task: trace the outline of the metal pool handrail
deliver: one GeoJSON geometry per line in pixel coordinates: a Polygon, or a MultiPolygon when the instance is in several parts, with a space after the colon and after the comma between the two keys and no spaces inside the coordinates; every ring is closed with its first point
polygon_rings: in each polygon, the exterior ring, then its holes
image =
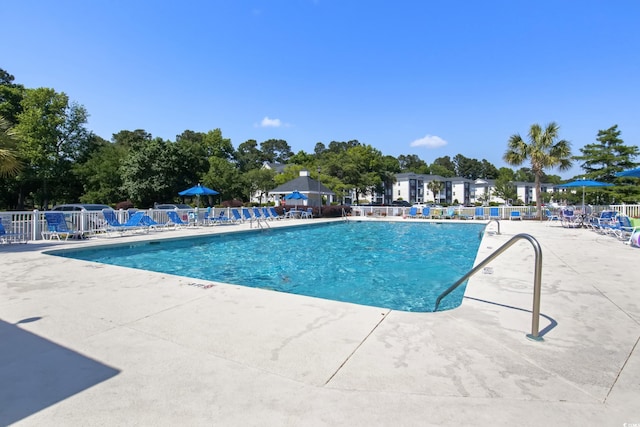
{"type": "Polygon", "coordinates": [[[538,241],[532,235],[521,233],[523,234],[517,234],[472,269],[440,295],[436,300],[434,311],[437,311],[439,305],[442,299],[454,290],[466,280],[514,244],[517,240],[524,239],[529,241],[532,245],[534,249],[535,257],[534,284],[532,318],[532,330],[531,334],[527,334],[527,338],[536,341],[543,341],[543,338],[539,336],[540,301],[541,287],[542,261],[542,252],[538,241]]]}
{"type": "Polygon", "coordinates": [[[501,234],[500,229],[500,222],[499,220],[494,218],[495,219],[490,219],[488,223],[487,224],[486,229],[491,223],[492,222],[496,222],[498,231],[497,232],[498,236],[499,235],[501,234]]]}

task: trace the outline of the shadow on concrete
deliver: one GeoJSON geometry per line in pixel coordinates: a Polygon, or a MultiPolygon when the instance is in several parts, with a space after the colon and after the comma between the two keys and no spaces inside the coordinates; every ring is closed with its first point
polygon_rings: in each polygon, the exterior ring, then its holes
{"type": "Polygon", "coordinates": [[[36,241],[38,242],[18,243],[4,244],[0,244],[0,253],[5,252],[10,252],[14,253],[23,252],[30,252],[39,251],[51,247],[57,247],[70,245],[71,246],[74,244],[70,243],[66,243],[62,246],[60,242],[54,241],[36,241]]]}
{"type": "MultiPolygon", "coordinates": [[[[463,298],[472,300],[489,304],[495,305],[506,308],[520,311],[532,314],[532,310],[525,309],[508,305],[503,304],[485,300],[467,296],[463,298]]],[[[548,320],[549,324],[544,328],[539,331],[538,336],[543,337],[549,332],[557,326],[557,321],[549,316],[548,316],[540,312],[540,316],[548,320]]]]}
{"type": "Polygon", "coordinates": [[[0,320],[0,425],[9,425],[29,416],[69,397],[117,375],[120,371],[22,329],[19,325],[40,320],[39,316],[21,320],[15,325],[0,320]]]}

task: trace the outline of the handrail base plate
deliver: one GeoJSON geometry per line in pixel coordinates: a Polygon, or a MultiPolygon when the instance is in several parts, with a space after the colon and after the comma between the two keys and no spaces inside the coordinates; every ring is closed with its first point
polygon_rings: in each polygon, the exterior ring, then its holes
{"type": "Polygon", "coordinates": [[[543,337],[539,336],[535,336],[532,334],[526,334],[526,337],[530,340],[538,342],[540,342],[544,341],[543,337]]]}

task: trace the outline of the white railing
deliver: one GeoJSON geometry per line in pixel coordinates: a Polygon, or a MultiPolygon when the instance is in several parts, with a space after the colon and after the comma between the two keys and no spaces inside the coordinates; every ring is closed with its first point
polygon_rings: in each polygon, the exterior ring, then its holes
{"type": "MultiPolygon", "coordinates": [[[[537,210],[536,206],[499,206],[497,207],[482,207],[483,216],[486,219],[492,218],[507,219],[511,218],[511,212],[518,211],[523,219],[537,219],[537,210]]],[[[388,216],[397,217],[405,217],[409,215],[410,207],[361,206],[352,206],[351,215],[363,217],[384,217],[388,216]]],[[[634,218],[640,218],[640,205],[604,205],[596,206],[590,205],[585,207],[586,213],[595,213],[604,210],[614,210],[619,212],[624,215],[634,218]]],[[[454,209],[454,214],[456,218],[472,218],[476,216],[476,207],[462,207],[456,206],[454,209]]],[[[430,210],[430,214],[435,217],[446,216],[449,208],[445,207],[441,208],[432,208],[430,210]]],[[[551,208],[543,207],[542,212],[544,219],[546,216],[545,212],[547,208],[553,213],[558,213],[562,208],[551,208]]],[[[582,206],[574,206],[570,209],[581,210],[582,206]]],[[[423,212],[420,207],[417,212],[418,216],[423,212]]]]}
{"type": "Polygon", "coordinates": [[[624,215],[635,218],[640,218],[640,205],[612,205],[607,208],[620,212],[624,215]]]}
{"type": "MultiPolygon", "coordinates": [[[[0,212],[0,218],[7,233],[11,233],[22,241],[43,240],[42,232],[47,230],[47,225],[43,211],[35,210],[31,211],[20,211],[0,212]]],[[[92,236],[104,233],[106,225],[102,211],[75,212],[63,212],[70,227],[85,236],[92,236]]],[[[410,207],[356,206],[352,206],[351,216],[356,216],[376,218],[393,217],[406,217],[410,212],[410,207]]],[[[495,218],[493,214],[497,212],[500,219],[509,219],[512,211],[519,211],[523,219],[536,219],[536,206],[500,206],[498,207],[482,207],[484,219],[495,218]]],[[[593,213],[609,209],[633,218],[640,218],[640,205],[609,205],[605,206],[589,206],[588,210],[593,213]]],[[[177,210],[183,221],[193,224],[204,224],[206,208],[187,210],[177,210]]],[[[157,222],[163,224],[168,222],[167,210],[147,209],[146,213],[157,222]]],[[[455,218],[471,218],[475,216],[476,207],[455,207],[455,218]]],[[[214,219],[223,211],[225,216],[232,218],[230,208],[211,208],[210,219],[214,219]]],[[[117,210],[116,214],[120,222],[126,222],[131,212],[136,210],[117,210]]],[[[446,215],[448,207],[442,208],[431,208],[431,215],[446,215]]],[[[419,208],[418,215],[422,213],[419,208]]],[[[551,209],[555,213],[559,211],[551,209]]]]}
{"type": "MultiPolygon", "coordinates": [[[[12,240],[26,241],[43,240],[43,233],[49,231],[45,217],[44,211],[34,210],[32,211],[20,211],[0,212],[0,218],[7,233],[18,238],[12,240]]],[[[90,237],[106,233],[107,224],[101,211],[61,211],[65,217],[67,224],[71,230],[79,232],[79,236],[90,237]]],[[[231,208],[211,208],[207,222],[205,217],[207,212],[206,208],[175,210],[183,221],[193,225],[209,224],[223,212],[225,217],[232,218],[231,208]]],[[[145,213],[158,223],[163,224],[170,222],[167,214],[168,210],[158,209],[144,209],[145,213]]],[[[126,222],[130,215],[140,209],[121,210],[115,210],[117,219],[121,223],[126,222]]]]}

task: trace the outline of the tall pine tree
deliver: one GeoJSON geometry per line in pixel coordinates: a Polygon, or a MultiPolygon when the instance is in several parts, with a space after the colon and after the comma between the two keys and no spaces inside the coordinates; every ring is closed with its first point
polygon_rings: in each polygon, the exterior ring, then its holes
{"type": "Polygon", "coordinates": [[[615,173],[636,167],[638,165],[633,161],[640,153],[638,146],[626,146],[620,136],[621,132],[618,128],[617,124],[608,129],[598,131],[596,140],[599,142],[586,145],[580,149],[582,155],[573,157],[575,160],[582,161],[581,168],[586,172],[585,177],[589,179],[606,182],[613,183],[615,179],[615,173]]]}

